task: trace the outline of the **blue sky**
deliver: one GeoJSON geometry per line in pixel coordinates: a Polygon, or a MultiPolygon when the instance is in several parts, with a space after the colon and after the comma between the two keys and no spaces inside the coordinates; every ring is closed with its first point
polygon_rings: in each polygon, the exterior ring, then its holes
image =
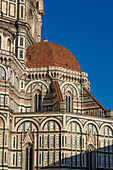
{"type": "Polygon", "coordinates": [[[91,83],[91,92],[100,102],[106,109],[113,109],[113,0],[44,0],[45,17],[43,17],[42,34],[42,39],[47,38],[49,41],[57,43],[62,45],[69,49],[73,53],[77,59],[83,72],[87,72],[89,75],[89,80],[91,83]]]}

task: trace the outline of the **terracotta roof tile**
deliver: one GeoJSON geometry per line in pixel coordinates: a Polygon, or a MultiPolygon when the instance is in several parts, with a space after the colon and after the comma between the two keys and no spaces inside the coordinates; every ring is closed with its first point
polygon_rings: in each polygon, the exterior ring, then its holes
{"type": "Polygon", "coordinates": [[[69,69],[76,71],[81,71],[79,64],[74,55],[67,49],[63,46],[58,44],[47,41],[44,41],[37,43],[31,46],[27,49],[27,57],[26,66],[31,68],[34,67],[44,67],[53,66],[57,66],[69,69]]]}

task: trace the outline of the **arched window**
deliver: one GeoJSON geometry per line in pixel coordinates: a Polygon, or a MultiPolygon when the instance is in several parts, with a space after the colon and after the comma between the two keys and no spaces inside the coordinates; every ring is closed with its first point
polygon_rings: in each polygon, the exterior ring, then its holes
{"type": "Polygon", "coordinates": [[[33,22],[33,16],[31,8],[29,11],[29,23],[32,29],[33,24],[32,26],[33,22]]]}
{"type": "Polygon", "coordinates": [[[42,148],[45,154],[43,156],[42,154],[42,158],[41,160],[41,157],[40,157],[39,161],[40,163],[42,159],[45,160],[44,161],[43,166],[47,166],[50,165],[50,166],[57,162],[57,163],[60,162],[61,157],[60,159],[61,151],[60,152],[61,144],[61,132],[60,134],[61,129],[60,125],[55,121],[53,120],[49,120],[51,121],[46,122],[43,127],[43,129],[42,127],[44,133],[41,136],[42,140],[40,141],[41,143],[41,150],[42,148]],[[55,152],[51,151],[55,148],[55,152]],[[56,162],[54,158],[57,157],[56,162]],[[50,155],[50,160],[48,156],[48,155],[50,155]],[[52,132],[54,132],[54,136],[53,134],[52,132]]]}
{"type": "Polygon", "coordinates": [[[35,25],[34,21],[33,14],[32,10],[30,8],[28,18],[28,22],[30,26],[30,31],[32,35],[33,37],[34,35],[34,31],[35,25]]]}
{"type": "Polygon", "coordinates": [[[0,50],[1,48],[1,35],[0,37],[0,50]]]}
{"type": "Polygon", "coordinates": [[[15,86],[17,90],[19,87],[19,81],[17,76],[15,79],[15,86]]]}
{"type": "Polygon", "coordinates": [[[66,96],[66,111],[70,112],[70,104],[71,106],[70,100],[70,96],[66,96]]]}
{"type": "Polygon", "coordinates": [[[80,125],[76,122],[72,121],[74,122],[70,122],[67,128],[69,132],[68,136],[67,134],[65,138],[66,144],[66,146],[69,148],[67,149],[72,148],[76,150],[80,150],[82,146],[81,133],[81,129],[80,125]]]}
{"type": "Polygon", "coordinates": [[[0,80],[6,80],[6,72],[4,68],[2,67],[0,67],[0,80]]]}
{"type": "Polygon", "coordinates": [[[40,112],[41,110],[42,97],[41,93],[37,93],[36,95],[35,93],[35,112],[40,112]]]}
{"type": "Polygon", "coordinates": [[[0,118],[0,129],[3,129],[5,124],[4,125],[4,121],[1,119],[3,118],[0,118]]]}
{"type": "Polygon", "coordinates": [[[7,41],[7,49],[10,53],[11,51],[11,40],[9,38],[7,41]]]}
{"type": "Polygon", "coordinates": [[[36,3],[36,8],[39,9],[39,2],[36,3]]]}
{"type": "Polygon", "coordinates": [[[10,72],[10,82],[13,83],[13,73],[11,69],[10,72]]]}
{"type": "Polygon", "coordinates": [[[73,110],[73,105],[72,98],[72,94],[68,92],[66,96],[66,111],[68,112],[72,112],[73,110]]]}
{"type": "Polygon", "coordinates": [[[108,126],[106,125],[102,127],[104,128],[101,129],[102,138],[101,136],[101,141],[102,145],[101,146],[101,150],[107,152],[112,152],[113,148],[112,140],[111,136],[112,138],[112,132],[113,134],[112,129],[108,124],[108,126]]]}
{"type": "Polygon", "coordinates": [[[35,113],[37,110],[37,94],[35,94],[35,113]]]}

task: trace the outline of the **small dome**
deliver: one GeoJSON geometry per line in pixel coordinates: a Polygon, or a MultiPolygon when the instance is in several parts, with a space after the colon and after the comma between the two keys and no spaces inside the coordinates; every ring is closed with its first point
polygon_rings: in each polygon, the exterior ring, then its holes
{"type": "Polygon", "coordinates": [[[42,40],[44,41],[35,44],[29,47],[28,46],[27,53],[27,57],[26,66],[30,68],[41,67],[57,66],[72,70],[77,71],[81,71],[80,67],[78,63],[78,62],[73,54],[67,49],[63,46],[52,42],[50,42],[46,39],[42,40]]]}

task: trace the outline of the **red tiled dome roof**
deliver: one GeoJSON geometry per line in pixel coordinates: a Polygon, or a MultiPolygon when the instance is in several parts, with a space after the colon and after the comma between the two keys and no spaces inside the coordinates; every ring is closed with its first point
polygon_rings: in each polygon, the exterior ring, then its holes
{"type": "Polygon", "coordinates": [[[63,46],[55,43],[50,42],[46,39],[44,39],[44,41],[37,43],[29,47],[28,46],[27,53],[27,57],[26,66],[30,68],[39,67],[57,66],[69,69],[76,71],[81,71],[80,67],[78,63],[78,62],[73,54],[67,49],[63,46]]]}

